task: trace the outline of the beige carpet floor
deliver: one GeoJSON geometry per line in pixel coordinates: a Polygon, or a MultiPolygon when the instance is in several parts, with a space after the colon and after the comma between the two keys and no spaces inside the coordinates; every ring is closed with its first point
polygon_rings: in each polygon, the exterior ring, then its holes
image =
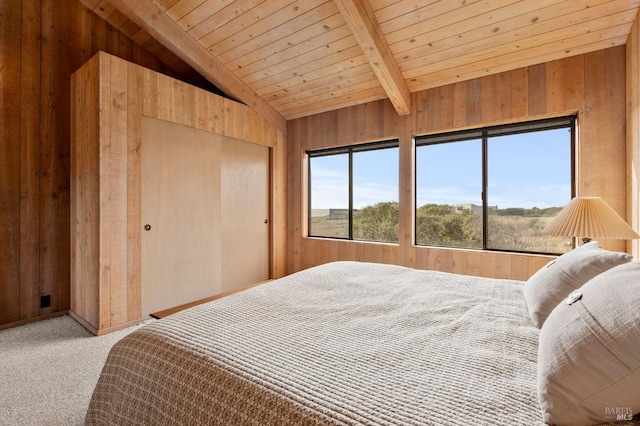
{"type": "Polygon", "coordinates": [[[6,426],[39,425],[59,426],[82,425],[92,392],[111,346],[127,334],[139,327],[140,325],[99,337],[93,336],[69,316],[65,316],[0,331],[0,425],[6,426]]]}

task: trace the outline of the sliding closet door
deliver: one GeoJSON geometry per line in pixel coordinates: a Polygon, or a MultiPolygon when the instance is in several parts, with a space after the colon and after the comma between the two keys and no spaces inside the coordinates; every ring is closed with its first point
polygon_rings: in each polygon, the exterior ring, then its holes
{"type": "Polygon", "coordinates": [[[267,280],[269,275],[269,148],[223,136],[222,141],[221,185],[222,189],[222,278],[223,292],[267,280]]]}
{"type": "Polygon", "coordinates": [[[142,117],[142,225],[142,300],[143,318],[154,312],[217,294],[221,292],[221,222],[220,199],[221,177],[220,172],[221,136],[192,128],[155,119],[142,117]]]}

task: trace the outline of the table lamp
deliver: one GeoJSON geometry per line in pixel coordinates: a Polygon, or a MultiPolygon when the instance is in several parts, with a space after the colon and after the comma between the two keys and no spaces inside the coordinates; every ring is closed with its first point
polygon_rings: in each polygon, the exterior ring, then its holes
{"type": "Polygon", "coordinates": [[[555,236],[582,237],[583,243],[589,242],[592,238],[613,239],[635,239],[640,237],[601,197],[574,197],[568,205],[563,208],[553,220],[544,228],[543,233],[555,236]]]}

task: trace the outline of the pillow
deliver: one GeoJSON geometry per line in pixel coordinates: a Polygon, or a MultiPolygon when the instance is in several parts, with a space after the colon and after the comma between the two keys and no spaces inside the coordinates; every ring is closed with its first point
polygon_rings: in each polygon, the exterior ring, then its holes
{"type": "Polygon", "coordinates": [[[567,425],[584,425],[630,419],[633,414],[640,412],[640,298],[640,262],[633,262],[618,266],[595,277],[557,306],[548,317],[540,332],[538,360],[538,395],[544,419],[548,424],[567,425]]]}
{"type": "Polygon", "coordinates": [[[525,284],[523,289],[530,316],[535,325],[540,328],[549,314],[569,293],[578,288],[595,276],[613,267],[630,261],[633,257],[626,253],[608,251],[602,248],[597,241],[592,241],[582,245],[550,262],[544,267],[537,271],[525,284]]]}

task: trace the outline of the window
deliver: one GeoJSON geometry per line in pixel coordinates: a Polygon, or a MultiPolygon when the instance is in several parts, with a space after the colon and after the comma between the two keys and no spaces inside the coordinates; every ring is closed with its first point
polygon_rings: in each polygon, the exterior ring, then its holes
{"type": "Polygon", "coordinates": [[[416,138],[416,244],[425,245],[560,254],[572,249],[570,238],[552,237],[541,234],[544,227],[573,197],[575,116],[443,134],[433,135],[416,138]]]}
{"type": "Polygon", "coordinates": [[[394,140],[369,144],[307,152],[309,172],[309,236],[339,238],[353,240],[385,242],[398,242],[398,202],[399,154],[398,141],[394,140]]]}

